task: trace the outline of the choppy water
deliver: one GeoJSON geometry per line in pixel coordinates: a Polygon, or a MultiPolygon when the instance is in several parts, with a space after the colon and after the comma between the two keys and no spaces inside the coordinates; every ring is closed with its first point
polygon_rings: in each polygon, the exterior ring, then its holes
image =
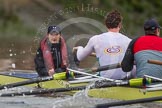
{"type": "MultiPolygon", "coordinates": [[[[0,97],[0,108],[95,108],[96,103],[97,104],[106,103],[114,102],[118,100],[107,99],[95,98],[90,97],[85,94],[87,94],[87,90],[83,90],[83,91],[78,92],[72,96],[66,95],[64,95],[60,93],[54,97],[50,97],[34,96],[25,96],[7,97],[0,97]]],[[[137,104],[124,106],[116,107],[112,107],[115,108],[162,108],[162,104],[160,103],[155,102],[153,103],[137,104]]],[[[17,89],[5,90],[1,91],[1,93],[8,92],[8,91],[10,92],[14,90],[16,91],[25,90],[24,88],[15,88],[17,89]]],[[[28,89],[30,89],[29,87],[28,89]]]]}
{"type": "MultiPolygon", "coordinates": [[[[1,97],[0,102],[0,107],[3,108],[94,108],[95,105],[100,103],[111,102],[115,100],[113,100],[101,99],[85,97],[85,96],[78,95],[77,97],[68,96],[64,97],[59,97],[55,98],[49,97],[38,97],[30,96],[12,97],[1,97]]],[[[158,103],[149,103],[145,104],[139,104],[116,107],[112,107],[115,108],[154,108],[161,108],[162,106],[158,103]]]]}

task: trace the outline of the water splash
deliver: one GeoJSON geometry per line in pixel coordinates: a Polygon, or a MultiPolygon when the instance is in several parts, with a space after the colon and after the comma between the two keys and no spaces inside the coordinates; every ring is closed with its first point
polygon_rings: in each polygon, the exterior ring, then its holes
{"type": "Polygon", "coordinates": [[[98,103],[98,104],[106,101],[107,102],[112,101],[112,99],[102,99],[90,97],[88,96],[88,92],[90,89],[90,87],[94,85],[94,82],[92,82],[85,88],[87,89],[76,92],[73,96],[73,97],[68,98],[56,101],[52,104],[54,104],[53,108],[87,108],[94,107],[94,105],[98,103]]]}

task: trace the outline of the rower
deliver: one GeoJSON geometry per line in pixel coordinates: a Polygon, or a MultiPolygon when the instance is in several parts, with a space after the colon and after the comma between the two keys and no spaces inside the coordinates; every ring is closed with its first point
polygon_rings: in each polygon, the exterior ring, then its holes
{"type": "MultiPolygon", "coordinates": [[[[107,14],[105,21],[105,24],[107,28],[107,32],[97,35],[91,37],[85,47],[79,46],[77,46],[73,48],[74,60],[75,61],[77,65],[82,61],[94,51],[96,54],[97,60],[99,64],[99,66],[103,66],[121,62],[125,53],[127,47],[131,39],[126,36],[120,32],[122,25],[122,19],[123,19],[119,11],[115,10],[113,10],[107,14]]],[[[113,79],[123,79],[127,78],[127,73],[123,72],[121,68],[117,68],[119,69],[107,70],[105,70],[100,72],[100,76],[113,79]]],[[[130,74],[129,76],[131,76],[130,74]]]]}
{"type": "Polygon", "coordinates": [[[67,48],[65,42],[65,41],[61,33],[61,29],[57,26],[49,26],[47,32],[47,33],[41,41],[34,60],[35,62],[35,68],[40,77],[45,76],[53,76],[53,74],[62,72],[66,72],[67,70],[66,71],[68,60],[67,52],[67,48]]]}
{"type": "Polygon", "coordinates": [[[161,28],[157,21],[154,19],[149,19],[144,23],[144,27],[145,35],[143,35],[139,37],[132,40],[129,45],[126,52],[123,60],[121,64],[122,68],[123,71],[127,72],[132,70],[134,62],[136,63],[136,77],[141,77],[141,78],[145,75],[147,75],[155,77],[162,78],[162,67],[159,65],[151,64],[146,61],[150,59],[157,60],[158,60],[162,61],[162,39],[160,36],[160,30],[161,28]]]}

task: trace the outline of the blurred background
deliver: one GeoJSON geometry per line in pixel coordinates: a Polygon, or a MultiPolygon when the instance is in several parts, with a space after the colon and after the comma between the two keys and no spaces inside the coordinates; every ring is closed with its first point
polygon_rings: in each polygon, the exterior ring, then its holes
{"type": "MultiPolygon", "coordinates": [[[[133,38],[140,35],[144,34],[143,29],[143,24],[145,20],[151,18],[155,18],[162,26],[162,4],[161,0],[115,0],[0,0],[0,70],[17,69],[30,70],[34,70],[34,61],[33,61],[37,48],[42,37],[46,34],[47,28],[50,25],[58,25],[62,28],[62,33],[67,42],[69,55],[70,64],[74,64],[71,52],[72,47],[79,45],[85,46],[89,38],[95,34],[99,34],[106,31],[104,24],[104,18],[107,13],[108,12],[114,9],[116,9],[120,11],[123,17],[123,27],[121,32],[127,35],[128,37],[133,38]]],[[[81,63],[81,67],[89,67],[94,65],[95,57],[90,57],[81,63]]]]}

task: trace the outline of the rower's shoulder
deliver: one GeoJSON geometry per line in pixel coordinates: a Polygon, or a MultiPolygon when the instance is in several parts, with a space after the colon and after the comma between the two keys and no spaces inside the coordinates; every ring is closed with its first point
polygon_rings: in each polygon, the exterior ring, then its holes
{"type": "Polygon", "coordinates": [[[105,36],[109,33],[107,32],[104,33],[92,36],[91,38],[100,38],[101,36],[105,36]]]}

